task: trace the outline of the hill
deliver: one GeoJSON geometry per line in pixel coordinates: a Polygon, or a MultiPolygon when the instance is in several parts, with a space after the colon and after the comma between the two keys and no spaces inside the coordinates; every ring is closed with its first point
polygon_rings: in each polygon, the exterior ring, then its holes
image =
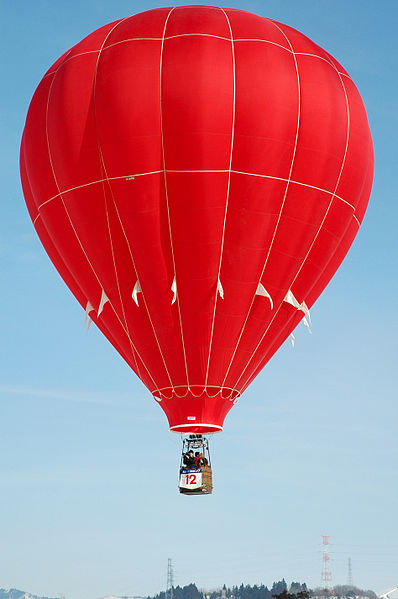
{"type": "Polygon", "coordinates": [[[57,598],[40,597],[36,595],[31,594],[21,590],[12,588],[13,589],[8,589],[0,588],[0,599],[55,599],[57,598]]]}

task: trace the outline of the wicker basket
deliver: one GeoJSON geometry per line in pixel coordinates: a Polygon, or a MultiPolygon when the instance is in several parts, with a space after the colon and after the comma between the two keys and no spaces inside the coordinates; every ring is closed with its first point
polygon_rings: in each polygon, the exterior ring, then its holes
{"type": "Polygon", "coordinates": [[[213,489],[212,478],[212,470],[210,466],[206,465],[206,466],[201,467],[202,479],[202,484],[201,486],[191,490],[191,489],[179,486],[180,493],[188,495],[196,495],[211,494],[213,489]]]}

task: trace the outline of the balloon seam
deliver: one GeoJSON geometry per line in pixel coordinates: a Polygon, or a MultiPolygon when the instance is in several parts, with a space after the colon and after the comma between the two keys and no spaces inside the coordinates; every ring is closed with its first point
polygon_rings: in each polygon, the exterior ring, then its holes
{"type": "Polygon", "coordinates": [[[97,115],[96,92],[96,87],[99,64],[102,52],[107,39],[115,29],[129,17],[126,17],[117,23],[108,33],[103,42],[98,55],[95,69],[93,91],[94,113],[96,132],[96,138],[99,157],[101,167],[105,175],[105,179],[102,180],[102,184],[104,197],[106,218],[113,264],[116,282],[122,313],[133,358],[140,378],[142,378],[136,357],[138,355],[153,384],[156,386],[156,382],[153,377],[151,372],[137,348],[132,339],[127,319],[123,300],[120,286],[117,268],[112,234],[110,226],[109,213],[105,187],[105,182],[107,183],[115,210],[118,215],[120,225],[129,248],[134,270],[137,275],[137,273],[132,255],[117,208],[113,192],[110,183],[100,142],[99,135],[97,115]]]}
{"type": "MultiPolygon", "coordinates": [[[[320,225],[312,243],[304,258],[300,267],[289,287],[290,290],[303,267],[315,242],[319,235],[335,198],[335,193],[337,190],[345,164],[348,149],[350,133],[350,116],[349,103],[346,89],[343,81],[337,69],[333,64],[329,62],[338,75],[342,86],[345,97],[347,112],[347,128],[345,149],[339,174],[335,185],[335,189],[325,214],[320,225]]],[[[254,357],[259,347],[264,339],[278,312],[283,304],[283,300],[279,306],[265,331],[251,356],[247,362],[245,367],[235,384],[237,385],[254,357]]],[[[257,365],[241,387],[241,391],[247,385],[258,366],[257,365]]]]}
{"type": "MultiPolygon", "coordinates": [[[[169,18],[175,7],[173,7],[169,12],[165,21],[161,43],[160,61],[159,68],[159,92],[160,116],[161,138],[163,169],[165,192],[169,235],[172,259],[175,280],[178,288],[174,249],[173,243],[171,219],[170,218],[170,211],[168,194],[167,175],[165,160],[164,133],[163,128],[163,117],[162,94],[163,59],[165,38],[166,30],[169,18]]],[[[185,345],[179,296],[178,293],[176,299],[178,314],[181,338],[187,383],[189,388],[189,380],[187,359],[185,345]]]]}
{"type": "MultiPolygon", "coordinates": [[[[297,121],[294,145],[288,177],[278,217],[263,268],[258,283],[257,281],[256,289],[261,281],[265,271],[279,225],[286,200],[294,164],[297,149],[301,110],[301,94],[300,79],[297,61],[290,41],[284,32],[271,20],[270,22],[283,34],[289,44],[294,62],[298,88],[297,115],[297,121]]],[[[254,294],[241,330],[233,353],[224,378],[222,384],[224,385],[234,360],[248,321],[249,319],[256,295],[254,294]]]]}
{"type": "Polygon", "coordinates": [[[206,370],[205,385],[207,387],[208,381],[211,355],[213,347],[213,343],[215,322],[216,311],[218,299],[218,292],[223,256],[225,237],[226,223],[230,196],[231,174],[234,144],[235,130],[236,104],[236,75],[235,52],[233,35],[230,21],[228,16],[224,9],[220,8],[224,15],[227,21],[230,33],[232,61],[233,90],[232,109],[231,141],[229,162],[226,200],[221,243],[219,264],[217,278],[217,284],[215,294],[212,322],[210,335],[209,350],[206,370]]]}
{"type": "MultiPolygon", "coordinates": [[[[118,218],[121,229],[127,245],[134,270],[139,282],[139,277],[130,242],[127,236],[124,225],[117,206],[110,181],[116,179],[127,179],[131,177],[139,176],[145,174],[151,174],[160,173],[163,171],[154,171],[147,173],[110,178],[108,175],[102,150],[99,137],[98,124],[96,119],[96,124],[97,142],[102,166],[106,178],[102,180],[108,183],[109,189],[114,207],[118,218]]],[[[143,301],[152,330],[168,379],[172,383],[169,371],[156,333],[143,290],[140,288],[143,301]]],[[[107,208],[106,207],[109,234],[111,239],[112,253],[120,300],[127,329],[128,329],[127,319],[125,315],[121,293],[118,281],[117,273],[110,228],[107,208]]],[[[155,381],[148,366],[146,366],[140,355],[140,358],[144,365],[155,387],[157,386],[155,381]]],[[[133,343],[129,333],[129,338],[132,348],[138,353],[137,349],[133,343]]],[[[101,50],[98,59],[96,68],[98,69],[99,60],[102,49],[101,50]]],[[[96,105],[94,96],[95,115],[96,113],[96,105]]],[[[102,44],[106,43],[106,38],[102,44]]]]}
{"type": "MultiPolygon", "coordinates": [[[[150,175],[157,174],[163,174],[164,170],[159,170],[157,171],[151,171],[144,173],[137,173],[112,177],[108,177],[107,179],[100,179],[86,183],[64,190],[41,203],[40,205],[36,207],[38,211],[50,202],[65,194],[78,189],[101,183],[105,180],[109,181],[126,179],[150,175]]],[[[213,170],[209,169],[203,170],[185,170],[167,169],[166,172],[175,173],[227,173],[229,169],[221,169],[213,170]]],[[[258,173],[253,173],[234,170],[232,168],[231,173],[241,175],[257,177],[283,181],[287,181],[286,178],[279,177],[258,173]]],[[[328,194],[333,195],[333,191],[328,190],[302,182],[291,179],[290,184],[295,185],[304,186],[328,194]]],[[[343,202],[349,206],[355,211],[357,209],[353,205],[339,195],[335,194],[335,198],[343,202]]],[[[39,213],[32,222],[35,222],[40,215],[39,213]]]]}
{"type": "MultiPolygon", "coordinates": [[[[59,196],[68,219],[77,241],[92,271],[95,278],[100,286],[103,290],[103,286],[85,250],[71,219],[63,198],[56,175],[51,153],[48,126],[48,116],[50,97],[55,78],[67,57],[65,57],[64,61],[58,66],[50,85],[47,99],[46,110],[46,117],[45,121],[46,125],[46,134],[48,154],[49,160],[55,183],[60,194],[59,196]]],[[[114,312],[116,317],[127,336],[129,336],[123,325],[111,301],[110,304],[114,312]]]]}

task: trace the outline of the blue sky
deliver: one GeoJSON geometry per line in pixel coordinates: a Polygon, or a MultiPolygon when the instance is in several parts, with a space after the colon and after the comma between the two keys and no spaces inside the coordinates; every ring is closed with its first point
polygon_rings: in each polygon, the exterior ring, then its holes
{"type": "Polygon", "coordinates": [[[397,123],[396,28],[398,5],[392,1],[230,1],[231,5],[285,22],[303,32],[335,56],[351,74],[365,102],[375,145],[375,181],[366,218],[346,261],[312,311],[313,335],[299,327],[294,350],[286,342],[227,418],[225,431],[211,442],[215,474],[214,496],[188,499],[177,494],[178,436],[169,433],[162,410],[94,326],[85,333],[84,314],[54,270],[35,235],[23,201],[18,168],[19,143],[30,98],[46,69],[67,49],[105,22],[169,3],[88,0],[81,2],[2,0],[0,149],[2,188],[0,231],[1,308],[0,313],[0,588],[13,586],[51,597],[63,592],[68,599],[93,599],[108,594],[151,594],[165,588],[167,557],[173,558],[176,584],[194,582],[206,588],[244,583],[272,584],[276,579],[301,580],[314,587],[320,583],[322,534],[330,534],[333,583],[346,583],[350,556],[355,584],[376,590],[396,585],[398,556],[397,327],[397,123]]]}

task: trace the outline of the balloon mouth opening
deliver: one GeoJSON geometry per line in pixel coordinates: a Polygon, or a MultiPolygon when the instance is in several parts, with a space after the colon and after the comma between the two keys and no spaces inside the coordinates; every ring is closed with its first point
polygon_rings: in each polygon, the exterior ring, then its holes
{"type": "Polygon", "coordinates": [[[238,390],[219,386],[200,385],[188,386],[182,386],[159,389],[152,392],[155,399],[166,414],[169,424],[170,431],[178,433],[189,433],[208,434],[222,431],[226,415],[239,398],[240,394],[238,390]]]}
{"type": "Polygon", "coordinates": [[[169,430],[172,432],[182,434],[207,434],[207,435],[221,432],[224,428],[222,426],[205,423],[193,423],[189,424],[178,424],[170,427],[169,430]]]}
{"type": "Polygon", "coordinates": [[[239,390],[227,387],[207,385],[182,385],[180,386],[168,387],[151,391],[154,397],[159,403],[164,399],[180,398],[181,399],[189,397],[194,398],[219,398],[224,400],[228,400],[235,403],[237,401],[241,394],[239,390]]]}

